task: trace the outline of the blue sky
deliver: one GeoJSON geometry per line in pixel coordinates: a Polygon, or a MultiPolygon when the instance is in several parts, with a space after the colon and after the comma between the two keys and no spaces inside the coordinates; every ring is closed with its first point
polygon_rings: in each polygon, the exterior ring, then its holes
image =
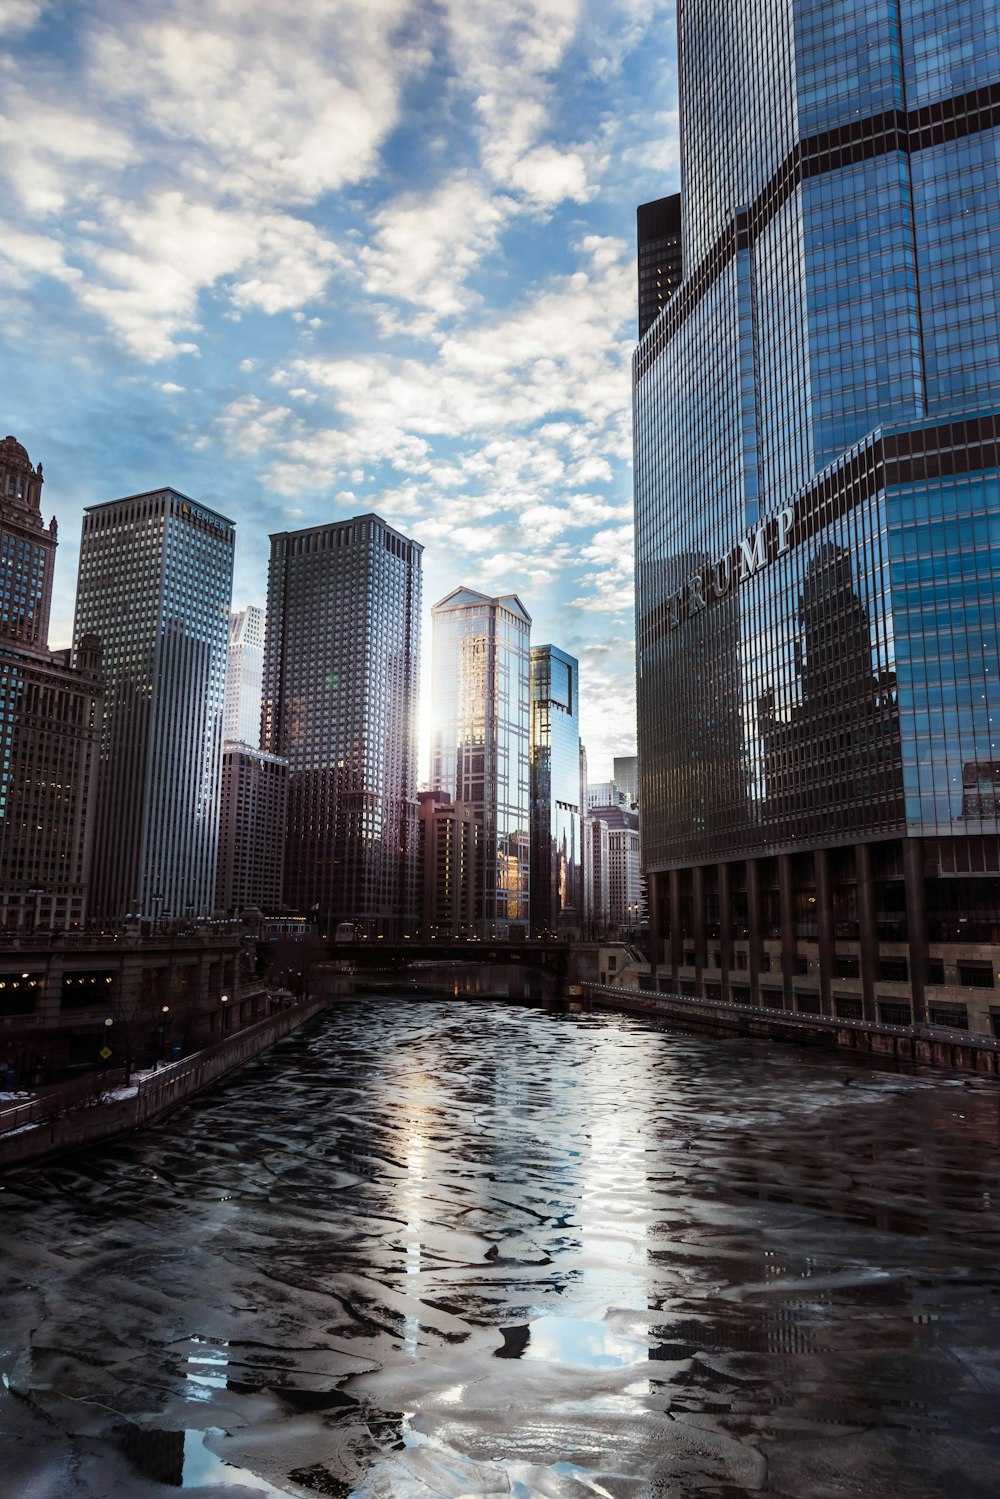
{"type": "Polygon", "coordinates": [[[0,245],[1,424],[46,465],[43,507],[61,526],[51,643],[69,642],[82,506],[169,483],[238,521],[234,607],[265,602],[268,534],[373,509],[423,544],[426,607],[458,585],[519,594],[534,619],[532,640],[566,648],[581,659],[582,728],[594,780],[610,774],[612,755],[634,749],[629,357],[635,342],[634,206],[677,187],[674,4],[648,0],[109,0],[0,0],[0,168],[5,216],[0,245]]]}

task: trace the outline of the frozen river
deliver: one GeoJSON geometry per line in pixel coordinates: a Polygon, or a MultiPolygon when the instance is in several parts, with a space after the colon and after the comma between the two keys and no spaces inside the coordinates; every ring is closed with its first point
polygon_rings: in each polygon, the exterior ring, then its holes
{"type": "Polygon", "coordinates": [[[792,1047],[681,1036],[641,1020],[495,1005],[374,999],[343,1003],[156,1129],[2,1183],[0,1490],[4,1499],[144,1499],[180,1492],[206,1499],[325,1495],[409,1499],[489,1495],[630,1499],[745,1496],[993,1499],[1000,1485],[1000,1190],[997,1088],[985,1082],[891,1074],[792,1047]]]}

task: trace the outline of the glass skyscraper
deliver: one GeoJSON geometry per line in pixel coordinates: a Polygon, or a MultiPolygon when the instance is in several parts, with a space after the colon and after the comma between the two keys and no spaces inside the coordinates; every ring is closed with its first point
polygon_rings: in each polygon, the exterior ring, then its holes
{"type": "Polygon", "coordinates": [[[127,915],[180,920],[208,915],[214,910],[224,697],[235,534],[234,523],[170,488],[91,506],[84,513],[74,631],[77,650],[88,636],[101,641],[106,689],[98,774],[92,908],[103,920],[118,921],[127,915]]]}
{"type": "Polygon", "coordinates": [[[583,923],[582,900],[579,707],[579,670],[577,660],[552,645],[530,647],[531,722],[530,726],[531,832],[530,904],[532,933],[537,936],[581,934],[583,923]]]}
{"type": "Polygon", "coordinates": [[[530,785],[530,717],[529,678],[530,617],[515,594],[494,598],[460,587],[433,607],[433,677],[432,786],[448,793],[454,802],[471,807],[480,826],[476,894],[478,933],[487,938],[522,939],[529,935],[530,785]]]}
{"type": "Polygon", "coordinates": [[[419,665],[422,548],[371,513],[347,520],[271,537],[264,672],[263,749],[288,760],[289,778],[284,901],[302,912],[316,911],[330,934],[339,922],[354,923],[359,936],[401,936],[415,929],[418,921],[417,867],[416,718],[419,665]]]}
{"type": "Polygon", "coordinates": [[[1000,470],[1000,240],[994,223],[1000,188],[1000,38],[994,1],[819,4],[819,0],[679,0],[683,282],[638,346],[634,363],[640,804],[657,958],[664,986],[788,1009],[1000,1029],[1000,686],[1000,470]]]}

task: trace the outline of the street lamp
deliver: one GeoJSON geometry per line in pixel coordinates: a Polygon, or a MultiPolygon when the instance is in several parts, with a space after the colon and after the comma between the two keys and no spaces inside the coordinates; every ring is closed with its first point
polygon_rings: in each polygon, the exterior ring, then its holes
{"type": "Polygon", "coordinates": [[[160,1038],[160,1060],[164,1060],[165,1048],[165,1038],[167,1027],[169,1023],[169,1014],[170,1006],[165,1004],[161,1009],[161,1016],[162,1016],[160,1029],[161,1033],[160,1038]]]}
{"type": "Polygon", "coordinates": [[[228,1012],[227,1008],[229,996],[226,994],[221,994],[221,1003],[223,1007],[222,1016],[222,1031],[225,1032],[228,1027],[228,1012]]]}
{"type": "Polygon", "coordinates": [[[105,1030],[105,1040],[100,1054],[103,1062],[104,1072],[106,1074],[111,1053],[110,1042],[110,1029],[114,1023],[112,1018],[106,1018],[104,1022],[105,1030]]]}

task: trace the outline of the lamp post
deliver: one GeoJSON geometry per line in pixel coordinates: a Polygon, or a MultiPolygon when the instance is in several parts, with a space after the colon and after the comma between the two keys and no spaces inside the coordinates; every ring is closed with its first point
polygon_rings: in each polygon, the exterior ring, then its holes
{"type": "Polygon", "coordinates": [[[228,1029],[229,1018],[228,1003],[229,996],[226,994],[221,994],[222,1016],[222,1031],[224,1035],[228,1029]]]}
{"type": "Polygon", "coordinates": [[[100,1053],[103,1063],[104,1074],[106,1075],[111,1054],[110,1041],[110,1029],[114,1023],[112,1018],[106,1018],[104,1021],[105,1033],[105,1041],[100,1053]]]}
{"type": "Polygon", "coordinates": [[[165,1040],[166,1032],[169,1022],[169,1014],[170,1006],[165,1004],[161,1009],[160,1040],[160,1061],[163,1061],[165,1053],[165,1040]]]}

